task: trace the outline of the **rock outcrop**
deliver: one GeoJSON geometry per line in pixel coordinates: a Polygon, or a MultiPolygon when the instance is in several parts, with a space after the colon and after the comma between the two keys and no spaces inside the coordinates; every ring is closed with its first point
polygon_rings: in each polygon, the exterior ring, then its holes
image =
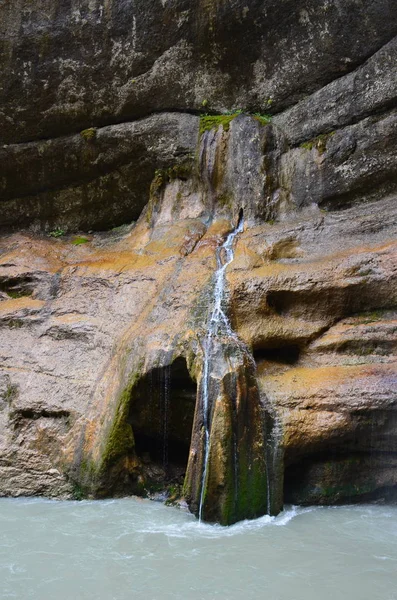
{"type": "Polygon", "coordinates": [[[0,119],[0,494],[74,497],[119,494],[154,494],[167,488],[172,501],[183,496],[197,515],[204,497],[203,518],[224,523],[280,510],[283,502],[330,503],[396,497],[397,483],[397,238],[397,104],[396,100],[397,12],[391,0],[331,2],[168,0],[42,2],[22,0],[0,6],[2,79],[0,119]],[[203,485],[204,444],[202,396],[206,340],[219,247],[243,216],[244,228],[234,242],[234,259],[227,267],[222,307],[232,328],[214,346],[210,382],[208,473],[203,485]]]}

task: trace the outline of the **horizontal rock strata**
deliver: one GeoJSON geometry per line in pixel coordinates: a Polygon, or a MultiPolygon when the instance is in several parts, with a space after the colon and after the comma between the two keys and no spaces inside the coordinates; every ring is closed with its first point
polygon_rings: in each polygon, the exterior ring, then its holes
{"type": "Polygon", "coordinates": [[[397,488],[396,347],[397,274],[396,259],[397,138],[396,87],[397,12],[392,0],[329,2],[325,0],[292,1],[126,0],[65,2],[20,0],[0,6],[0,305],[0,495],[43,495],[68,498],[127,494],[154,495],[165,490],[172,501],[184,497],[197,515],[203,466],[203,427],[201,399],[204,354],[218,249],[241,218],[245,227],[235,240],[234,259],[226,269],[226,290],[222,306],[230,318],[233,349],[220,340],[222,356],[212,376],[210,473],[208,488],[208,519],[228,523],[253,514],[249,503],[277,512],[283,501],[320,504],[395,497],[397,488]],[[237,437],[246,453],[234,458],[237,437]]]}

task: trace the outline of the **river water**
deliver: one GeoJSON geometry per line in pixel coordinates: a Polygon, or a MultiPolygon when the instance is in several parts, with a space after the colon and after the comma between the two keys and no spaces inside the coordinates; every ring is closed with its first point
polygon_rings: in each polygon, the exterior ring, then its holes
{"type": "Polygon", "coordinates": [[[129,499],[100,501],[64,502],[39,499],[0,499],[0,599],[14,598],[21,600],[280,600],[397,600],[397,507],[368,505],[332,508],[289,508],[276,518],[267,517],[226,528],[202,524],[185,512],[146,500],[129,499]]]}

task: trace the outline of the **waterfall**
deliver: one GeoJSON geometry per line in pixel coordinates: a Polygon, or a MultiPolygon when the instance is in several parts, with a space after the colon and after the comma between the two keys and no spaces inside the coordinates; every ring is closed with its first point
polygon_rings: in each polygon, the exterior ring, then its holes
{"type": "MultiPolygon", "coordinates": [[[[243,211],[241,210],[236,228],[226,236],[216,250],[216,266],[205,301],[209,305],[203,334],[199,334],[201,349],[201,369],[189,456],[184,485],[184,495],[190,509],[201,521],[221,523],[225,525],[279,511],[282,497],[278,490],[282,486],[274,486],[273,474],[278,473],[279,453],[274,447],[278,442],[274,430],[276,421],[273,417],[271,404],[259,389],[256,374],[256,366],[251,350],[231,327],[226,308],[226,269],[234,259],[233,248],[236,236],[243,230],[243,211]]],[[[201,194],[207,214],[215,214],[217,218],[227,217],[234,206],[244,207],[244,218],[251,219],[264,204],[263,144],[265,140],[265,133],[256,120],[241,115],[232,121],[227,132],[221,126],[201,135],[199,158],[199,173],[201,194]],[[247,152],[240,151],[247,145],[249,139],[247,152]]],[[[203,305],[201,300],[193,314],[202,332],[203,305]]],[[[196,356],[196,337],[192,350],[196,356]]]]}
{"type": "Polygon", "coordinates": [[[204,441],[204,466],[201,483],[201,488],[199,506],[199,521],[201,521],[203,508],[208,470],[210,438],[209,399],[209,390],[212,356],[212,352],[214,340],[220,333],[224,332],[228,336],[235,337],[228,318],[222,307],[225,284],[225,272],[228,265],[232,262],[234,257],[233,244],[236,237],[243,229],[244,222],[242,213],[241,211],[237,226],[226,238],[223,244],[217,248],[216,258],[217,264],[217,269],[215,275],[215,283],[213,295],[213,308],[209,320],[207,334],[203,345],[204,357],[204,365],[203,369],[201,397],[203,412],[203,421],[205,438],[204,441]]]}

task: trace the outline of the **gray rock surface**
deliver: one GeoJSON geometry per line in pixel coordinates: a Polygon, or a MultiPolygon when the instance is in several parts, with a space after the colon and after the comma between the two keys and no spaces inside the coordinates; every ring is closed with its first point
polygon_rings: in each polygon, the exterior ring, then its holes
{"type": "Polygon", "coordinates": [[[327,209],[343,209],[355,203],[371,200],[379,200],[387,195],[395,193],[397,189],[397,111],[391,111],[384,115],[369,117],[358,123],[321,136],[301,146],[285,153],[281,158],[279,165],[280,200],[287,211],[292,209],[315,204],[327,209]]]}
{"type": "Polygon", "coordinates": [[[395,66],[397,47],[397,38],[395,37],[385,45],[362,65],[350,73],[339,78],[305,98],[289,109],[274,117],[274,122],[285,134],[289,144],[294,146],[322,134],[331,132],[361,120],[368,116],[382,114],[396,107],[397,99],[397,78],[395,66]]]}
{"type": "Polygon", "coordinates": [[[196,151],[198,118],[185,112],[208,112],[242,109],[274,114],[274,129],[260,134],[255,152],[266,154],[255,181],[241,147],[253,149],[249,141],[258,126],[252,123],[230,138],[224,189],[217,188],[225,204],[232,188],[241,207],[247,188],[257,197],[256,218],[272,219],[295,208],[316,203],[324,207],[349,205],[364,198],[375,199],[395,190],[395,131],[394,126],[397,13],[391,0],[337,2],[310,0],[298,3],[285,0],[208,2],[113,0],[109,2],[20,2],[0,6],[2,86],[0,90],[0,184],[1,228],[28,226],[45,229],[106,229],[136,219],[148,200],[150,184],[155,172],[189,160],[196,151]],[[304,142],[306,149],[296,149],[304,142]]]}
{"type": "Polygon", "coordinates": [[[0,128],[2,140],[7,143],[28,141],[68,134],[93,126],[100,126],[145,116],[155,111],[207,109],[220,110],[235,108],[278,112],[359,66],[397,34],[397,16],[393,0],[378,0],[369,3],[364,0],[301,0],[193,0],[93,0],[20,0],[0,5],[1,63],[0,128]]]}
{"type": "Polygon", "coordinates": [[[72,136],[65,136],[48,140],[6,146],[0,149],[2,172],[0,183],[0,193],[3,201],[1,227],[32,225],[52,229],[56,226],[83,229],[98,228],[107,229],[138,218],[148,200],[150,184],[156,169],[167,168],[179,163],[192,162],[198,138],[198,117],[186,114],[164,113],[130,123],[109,126],[98,129],[90,128],[72,136]]]}

